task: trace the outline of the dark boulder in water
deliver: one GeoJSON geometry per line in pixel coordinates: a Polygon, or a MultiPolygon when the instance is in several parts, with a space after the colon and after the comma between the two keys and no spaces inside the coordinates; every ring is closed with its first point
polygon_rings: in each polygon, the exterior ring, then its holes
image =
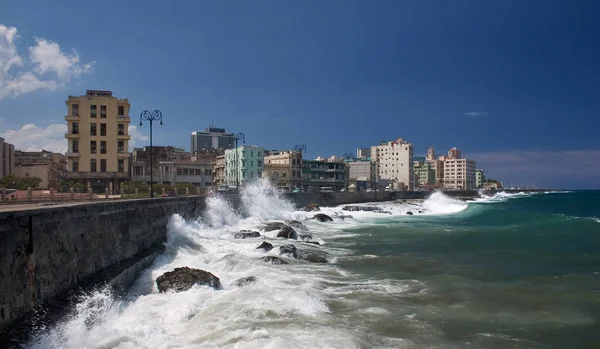
{"type": "Polygon", "coordinates": [[[239,287],[243,287],[248,285],[257,281],[257,278],[254,276],[248,276],[250,277],[241,278],[237,280],[233,283],[233,285],[239,287]]]}
{"type": "Polygon", "coordinates": [[[311,204],[307,204],[302,210],[303,211],[311,212],[314,211],[320,211],[318,204],[314,203],[309,203],[311,204]]]}
{"type": "Polygon", "coordinates": [[[267,242],[261,242],[263,243],[256,248],[257,249],[263,249],[265,251],[271,251],[269,250],[273,249],[273,245],[267,242]]]}
{"type": "Polygon", "coordinates": [[[280,258],[275,256],[267,256],[262,259],[266,262],[268,262],[277,265],[284,264],[288,264],[287,262],[280,258]]]}
{"type": "Polygon", "coordinates": [[[271,231],[282,229],[282,228],[287,227],[287,225],[281,222],[269,222],[264,225],[263,228],[266,232],[271,231]]]}
{"type": "Polygon", "coordinates": [[[204,285],[209,286],[215,289],[220,289],[220,282],[219,278],[207,271],[185,267],[180,268],[177,268],[170,272],[167,272],[157,278],[156,282],[160,292],[165,292],[169,290],[180,291],[185,291],[196,285],[204,285]]]}
{"type": "Polygon", "coordinates": [[[333,219],[329,216],[325,214],[319,213],[314,216],[313,219],[316,219],[320,221],[320,222],[333,221],[333,219]]]}
{"type": "Polygon", "coordinates": [[[296,246],[293,245],[293,244],[290,244],[286,245],[280,246],[280,250],[279,254],[282,255],[286,255],[290,257],[297,258],[298,258],[298,254],[296,246]]]}
{"type": "Polygon", "coordinates": [[[251,231],[243,230],[239,233],[236,233],[234,236],[235,240],[236,239],[257,238],[261,236],[259,232],[255,231],[251,231]]]}
{"type": "Polygon", "coordinates": [[[295,241],[298,237],[298,236],[295,230],[289,226],[284,226],[279,232],[277,236],[277,237],[281,237],[289,239],[294,239],[295,241]]]}
{"type": "Polygon", "coordinates": [[[292,221],[287,222],[289,226],[296,228],[302,229],[304,230],[308,230],[306,226],[304,226],[301,222],[296,220],[292,220],[292,221]]]}
{"type": "Polygon", "coordinates": [[[413,215],[414,214],[410,211],[409,211],[405,214],[409,215],[413,215]]]}
{"type": "Polygon", "coordinates": [[[316,263],[328,263],[328,259],[324,256],[323,255],[312,252],[303,252],[299,254],[298,258],[309,262],[316,263]]]}

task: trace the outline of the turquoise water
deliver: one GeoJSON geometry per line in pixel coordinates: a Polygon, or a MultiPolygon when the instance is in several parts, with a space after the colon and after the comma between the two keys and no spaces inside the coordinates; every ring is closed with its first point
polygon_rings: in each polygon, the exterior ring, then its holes
{"type": "Polygon", "coordinates": [[[356,234],[352,242],[344,241],[339,246],[353,250],[353,254],[376,256],[371,258],[340,260],[339,266],[375,280],[413,280],[412,290],[382,298],[375,293],[370,301],[389,312],[381,315],[372,329],[383,336],[408,338],[416,347],[547,348],[600,348],[600,196],[600,192],[570,192],[535,195],[509,199],[502,202],[471,203],[465,210],[453,215],[396,217],[379,219],[375,225],[346,229],[356,234]]]}

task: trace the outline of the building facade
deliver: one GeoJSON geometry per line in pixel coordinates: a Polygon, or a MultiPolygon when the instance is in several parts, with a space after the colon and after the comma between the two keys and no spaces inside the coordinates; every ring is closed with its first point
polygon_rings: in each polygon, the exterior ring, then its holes
{"type": "Polygon", "coordinates": [[[225,155],[220,155],[216,157],[213,170],[213,185],[216,186],[224,185],[225,183],[225,155]]]}
{"type": "Polygon", "coordinates": [[[434,186],[436,183],[436,172],[431,162],[423,160],[414,160],[415,182],[415,186],[423,188],[428,187],[434,186]]]}
{"type": "Polygon", "coordinates": [[[447,189],[462,190],[470,190],[475,188],[476,182],[476,176],[475,172],[476,168],[476,164],[474,160],[470,160],[462,158],[462,155],[460,150],[454,147],[448,151],[448,157],[439,157],[443,162],[444,170],[443,187],[447,189]]]}
{"type": "Polygon", "coordinates": [[[239,146],[237,149],[227,149],[225,152],[225,184],[233,186],[238,184],[242,185],[253,181],[262,178],[264,169],[264,148],[262,147],[250,145],[239,146]]]}
{"type": "Polygon", "coordinates": [[[357,160],[347,162],[348,170],[348,177],[349,181],[355,183],[358,190],[366,190],[367,188],[371,188],[375,189],[376,175],[376,167],[375,163],[367,159],[363,160],[359,159],[355,159],[357,160]]]}
{"type": "Polygon", "coordinates": [[[191,184],[202,189],[207,189],[213,187],[213,167],[216,157],[223,152],[215,149],[206,150],[196,153],[186,152],[182,149],[169,146],[152,146],[152,157],[150,154],[150,147],[138,148],[134,148],[132,156],[132,170],[131,177],[133,181],[141,181],[149,184],[152,179],[152,183],[175,186],[178,184],[191,184]]]}
{"type": "Polygon", "coordinates": [[[264,178],[268,178],[273,184],[275,186],[283,190],[290,190],[294,188],[300,188],[302,176],[302,152],[291,150],[284,150],[282,151],[273,150],[269,151],[265,151],[264,164],[264,178]]]}
{"type": "Polygon", "coordinates": [[[65,118],[68,126],[68,131],[65,136],[68,142],[67,160],[68,180],[84,184],[95,192],[103,192],[107,188],[114,194],[118,193],[121,183],[129,179],[129,159],[128,144],[130,137],[128,133],[130,104],[127,99],[119,99],[113,96],[111,91],[87,90],[84,96],[69,96],[67,102],[67,114],[65,118]]]}
{"type": "Polygon", "coordinates": [[[59,189],[62,182],[66,180],[67,161],[65,155],[43,150],[39,152],[33,152],[15,151],[15,166],[14,175],[20,177],[37,177],[42,180],[39,185],[39,189],[59,189]]]}
{"type": "Polygon", "coordinates": [[[322,188],[332,188],[332,190],[337,192],[347,187],[346,174],[346,164],[340,159],[333,157],[329,159],[324,159],[318,158],[315,160],[303,160],[303,168],[302,189],[303,191],[316,192],[321,191],[322,188]]]}
{"type": "Polygon", "coordinates": [[[476,169],[475,174],[475,187],[478,188],[483,188],[484,184],[486,180],[483,169],[476,169]]]}
{"type": "Polygon", "coordinates": [[[0,137],[0,179],[10,175],[14,174],[15,159],[14,155],[15,151],[14,145],[7,143],[4,139],[0,137]]]}
{"type": "Polygon", "coordinates": [[[191,133],[191,145],[190,149],[192,153],[201,151],[203,149],[230,149],[234,148],[234,144],[233,134],[227,133],[224,128],[217,128],[212,125],[203,131],[195,131],[191,133]]]}
{"type": "Polygon", "coordinates": [[[435,186],[443,186],[444,173],[444,169],[443,160],[436,158],[435,148],[429,147],[427,155],[425,161],[429,163],[435,173],[435,186]]]}
{"type": "Polygon", "coordinates": [[[392,141],[376,146],[371,147],[371,161],[376,163],[378,179],[390,180],[394,190],[413,190],[415,185],[415,179],[413,158],[414,154],[412,144],[399,137],[396,141],[392,141]]]}

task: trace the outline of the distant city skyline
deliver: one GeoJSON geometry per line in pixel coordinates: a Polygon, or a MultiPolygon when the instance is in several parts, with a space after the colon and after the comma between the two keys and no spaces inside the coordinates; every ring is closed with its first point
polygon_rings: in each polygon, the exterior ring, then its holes
{"type": "Polygon", "coordinates": [[[140,1],[77,2],[69,0],[56,4],[7,0],[0,15],[0,135],[21,150],[67,151],[65,105],[68,95],[80,95],[88,89],[106,89],[131,102],[130,148],[148,145],[148,129],[137,127],[140,111],[161,109],[165,125],[154,129],[154,144],[190,149],[190,134],[212,124],[233,133],[244,132],[247,143],[270,149],[292,149],[297,144],[307,144],[307,158],[337,156],[401,137],[414,145],[415,156],[423,156],[431,145],[441,153],[457,146],[489,176],[506,182],[535,181],[541,186],[569,189],[600,189],[600,120],[597,116],[600,109],[600,48],[593,44],[600,31],[595,14],[600,12],[600,2],[508,1],[497,3],[471,1],[410,3],[385,0],[373,3],[350,0],[283,2],[264,0],[232,4],[203,2],[172,8],[159,1],[144,1],[144,14],[139,13],[140,1]],[[127,26],[88,26],[90,14],[103,13],[107,7],[120,8],[105,21],[123,23],[127,26]],[[161,17],[161,26],[147,19],[161,17]]]}

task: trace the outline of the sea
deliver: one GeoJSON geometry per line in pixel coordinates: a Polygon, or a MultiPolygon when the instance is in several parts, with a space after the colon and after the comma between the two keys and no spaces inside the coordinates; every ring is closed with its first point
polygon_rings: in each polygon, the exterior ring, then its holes
{"type": "Polygon", "coordinates": [[[332,216],[332,223],[311,219],[316,212],[299,211],[276,190],[263,181],[243,188],[241,208],[235,210],[223,197],[211,196],[202,217],[196,220],[185,220],[177,215],[170,218],[165,252],[144,271],[125,295],[114,295],[108,286],[79,297],[74,308],[58,322],[33,333],[27,348],[241,348],[561,348],[600,348],[600,191],[578,191],[484,195],[473,201],[456,200],[436,191],[426,200],[372,203],[384,212],[348,212],[339,207],[322,207],[320,212],[332,216]],[[207,270],[221,279],[221,290],[197,285],[184,292],[159,293],[155,280],[164,273],[183,266],[207,270]],[[260,228],[265,222],[298,220],[306,226],[298,232],[311,235],[318,245],[276,238],[277,231],[266,232],[260,228]],[[318,251],[327,256],[328,264],[314,263],[279,255],[279,246],[292,243],[300,250],[318,251]],[[260,231],[261,238],[236,239],[234,234],[244,229],[260,231]],[[262,260],[265,255],[279,256],[290,264],[276,265],[262,260]],[[236,280],[254,275],[256,282],[240,287],[233,285],[236,280]],[[267,253],[256,248],[265,240],[276,247],[267,253]]]}

